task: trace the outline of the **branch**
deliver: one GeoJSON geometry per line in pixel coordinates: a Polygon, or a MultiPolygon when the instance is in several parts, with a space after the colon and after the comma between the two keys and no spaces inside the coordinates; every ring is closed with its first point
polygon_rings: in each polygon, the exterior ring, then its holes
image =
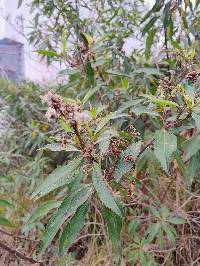
{"type": "Polygon", "coordinates": [[[28,257],[24,254],[18,251],[12,247],[9,247],[6,243],[5,245],[5,241],[1,241],[0,239],[0,247],[3,249],[7,251],[14,256],[16,256],[22,259],[30,262],[31,263],[37,263],[41,266],[43,266],[45,265],[41,262],[35,260],[35,259],[28,257]]]}

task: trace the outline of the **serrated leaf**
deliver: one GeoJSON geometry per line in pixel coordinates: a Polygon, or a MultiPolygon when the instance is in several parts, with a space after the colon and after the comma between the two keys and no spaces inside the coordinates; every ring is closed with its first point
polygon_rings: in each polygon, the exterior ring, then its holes
{"type": "Polygon", "coordinates": [[[168,219],[168,223],[169,222],[176,225],[183,224],[185,223],[185,219],[178,217],[174,217],[170,219],[168,219]]]}
{"type": "Polygon", "coordinates": [[[14,227],[14,225],[7,219],[3,217],[0,217],[0,225],[3,226],[10,227],[14,227]]]}
{"type": "Polygon", "coordinates": [[[33,212],[29,218],[27,222],[29,223],[33,223],[34,222],[39,218],[43,217],[44,216],[51,210],[60,206],[61,202],[62,201],[58,201],[50,200],[49,201],[44,203],[33,211],[33,212]]]}
{"type": "Polygon", "coordinates": [[[87,202],[85,203],[79,207],[73,216],[64,229],[60,239],[59,246],[59,251],[60,255],[62,255],[67,252],[69,248],[72,244],[76,237],[80,231],[84,224],[85,219],[88,209],[88,204],[87,202]]]}
{"type": "Polygon", "coordinates": [[[92,177],[94,187],[101,201],[106,207],[110,209],[115,213],[120,216],[122,216],[121,212],[115,201],[108,188],[105,180],[103,180],[103,178],[100,167],[99,166],[97,163],[94,163],[94,165],[92,177]]]}
{"type": "Polygon", "coordinates": [[[90,183],[89,185],[83,185],[80,189],[75,191],[64,199],[56,213],[52,216],[44,232],[40,247],[40,252],[43,253],[46,249],[57,233],[59,229],[62,225],[70,216],[71,215],[76,212],[76,210],[90,198],[93,192],[93,187],[90,183]]]}
{"type": "Polygon", "coordinates": [[[163,168],[167,173],[172,153],[176,151],[177,149],[177,140],[175,135],[164,130],[157,130],[155,134],[155,140],[154,151],[157,158],[160,162],[163,168]]]}
{"type": "Polygon", "coordinates": [[[114,176],[114,177],[117,183],[118,182],[119,182],[124,174],[128,173],[131,170],[133,166],[133,162],[127,161],[124,160],[124,156],[122,156],[119,160],[115,169],[114,176]]]}
{"type": "Polygon", "coordinates": [[[195,123],[195,125],[197,128],[198,132],[200,132],[200,108],[198,107],[194,108],[193,107],[192,117],[195,123]]]}
{"type": "Polygon", "coordinates": [[[49,150],[57,152],[55,151],[60,151],[75,152],[80,152],[80,150],[79,150],[75,147],[72,145],[68,144],[66,148],[62,147],[61,145],[57,143],[52,143],[54,144],[48,144],[37,150],[47,150],[45,149],[49,150]]]}
{"type": "Polygon", "coordinates": [[[186,160],[188,160],[200,150],[200,135],[196,135],[198,136],[195,136],[188,140],[184,145],[184,146],[186,153],[186,160]]]}
{"type": "Polygon", "coordinates": [[[0,199],[0,206],[12,208],[14,207],[13,204],[12,204],[6,200],[4,199],[0,199]]]}
{"type": "Polygon", "coordinates": [[[115,249],[117,256],[117,260],[118,262],[121,254],[121,250],[120,235],[122,227],[122,218],[120,217],[109,209],[110,208],[104,208],[103,213],[103,215],[105,219],[108,231],[109,237],[115,249]]]}
{"type": "Polygon", "coordinates": [[[36,190],[32,195],[31,197],[33,200],[33,198],[37,199],[58,188],[67,184],[71,183],[73,180],[75,170],[81,165],[82,159],[83,158],[75,158],[74,160],[70,161],[67,165],[61,166],[60,166],[53,171],[44,181],[36,190]]]}
{"type": "Polygon", "coordinates": [[[137,157],[140,152],[142,143],[141,141],[135,142],[133,140],[133,142],[129,144],[129,146],[125,149],[124,154],[124,156],[130,155],[134,157],[135,158],[137,157]]]}
{"type": "Polygon", "coordinates": [[[102,133],[96,142],[98,144],[99,144],[100,153],[103,155],[108,151],[109,147],[112,137],[117,136],[118,136],[118,132],[114,130],[106,130],[103,134],[102,133]]]}

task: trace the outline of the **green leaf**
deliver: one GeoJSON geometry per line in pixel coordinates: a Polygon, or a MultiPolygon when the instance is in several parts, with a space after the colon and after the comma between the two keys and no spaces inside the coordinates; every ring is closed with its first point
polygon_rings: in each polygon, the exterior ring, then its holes
{"type": "Polygon", "coordinates": [[[101,119],[102,120],[98,123],[95,133],[96,134],[111,120],[112,120],[124,117],[129,117],[129,115],[125,114],[121,114],[117,112],[113,112],[115,113],[111,113],[101,119]]]}
{"type": "Polygon", "coordinates": [[[194,120],[195,124],[195,125],[197,128],[198,132],[200,132],[200,108],[198,107],[196,108],[194,108],[192,114],[192,119],[194,120]]]}
{"type": "Polygon", "coordinates": [[[124,103],[118,108],[117,113],[121,113],[125,111],[127,109],[140,103],[144,100],[140,98],[137,99],[134,99],[126,102],[124,103]]]}
{"type": "Polygon", "coordinates": [[[157,158],[160,162],[163,168],[167,173],[168,171],[168,169],[170,161],[171,156],[174,151],[176,151],[177,147],[177,140],[175,135],[164,130],[157,130],[155,134],[155,140],[154,151],[157,158]]]}
{"type": "Polygon", "coordinates": [[[157,12],[162,8],[163,4],[164,1],[162,0],[156,0],[155,4],[154,5],[151,10],[147,12],[147,13],[144,17],[141,22],[142,24],[147,18],[151,17],[150,16],[153,12],[157,12]]]}
{"type": "Polygon", "coordinates": [[[168,219],[168,223],[169,222],[176,225],[183,224],[185,223],[185,219],[178,217],[174,217],[170,219],[168,219]]]}
{"type": "Polygon", "coordinates": [[[169,241],[173,244],[175,243],[175,235],[174,234],[168,226],[164,223],[162,224],[164,225],[162,225],[167,237],[169,241]]]}
{"type": "Polygon", "coordinates": [[[40,251],[42,253],[44,252],[49,244],[53,239],[62,225],[70,216],[71,215],[76,212],[77,209],[90,198],[93,192],[93,188],[90,183],[89,185],[83,185],[80,189],[75,191],[64,199],[56,213],[52,216],[44,232],[43,237],[41,242],[40,251]]]}
{"type": "Polygon", "coordinates": [[[145,56],[147,60],[149,59],[150,55],[151,46],[152,46],[155,35],[157,31],[157,28],[153,28],[153,29],[149,31],[146,41],[145,56]]]}
{"type": "Polygon", "coordinates": [[[94,72],[90,62],[87,62],[86,65],[86,72],[88,80],[90,80],[91,83],[94,84],[94,72]]]}
{"type": "Polygon", "coordinates": [[[162,251],[164,247],[164,240],[163,231],[161,228],[158,233],[158,238],[157,236],[158,240],[159,247],[162,251]]]}
{"type": "Polygon", "coordinates": [[[198,135],[193,137],[187,141],[186,142],[184,145],[184,146],[186,153],[186,160],[188,160],[200,150],[200,135],[198,135]]]}
{"type": "Polygon", "coordinates": [[[121,76],[130,77],[131,79],[131,76],[126,73],[115,70],[107,70],[107,73],[112,75],[121,76]]]}
{"type": "Polygon", "coordinates": [[[83,99],[82,102],[84,104],[99,90],[100,86],[97,86],[96,88],[89,90],[88,90],[83,99]]]}
{"type": "Polygon", "coordinates": [[[196,89],[187,81],[189,80],[185,80],[183,83],[184,88],[185,90],[185,94],[189,96],[192,101],[193,102],[194,102],[196,93],[196,89]]]}
{"type": "Polygon", "coordinates": [[[167,100],[160,99],[152,95],[145,95],[145,97],[149,99],[153,103],[160,107],[166,107],[168,106],[171,107],[169,106],[174,107],[178,107],[179,105],[177,103],[167,100]]]}
{"type": "Polygon", "coordinates": [[[117,183],[118,182],[119,182],[124,174],[128,173],[132,168],[133,166],[133,162],[129,161],[125,161],[124,159],[124,155],[123,157],[122,155],[118,162],[115,169],[114,173],[114,177],[117,183]]]}
{"type": "Polygon", "coordinates": [[[158,233],[160,229],[160,223],[154,223],[150,225],[147,230],[145,234],[146,235],[148,235],[147,241],[149,242],[153,241],[156,236],[158,233]]]}
{"type": "Polygon", "coordinates": [[[133,73],[138,74],[144,73],[144,74],[148,76],[149,75],[163,75],[159,70],[155,68],[145,67],[143,68],[137,68],[137,69],[133,71],[133,73]]]}
{"type": "Polygon", "coordinates": [[[63,55],[66,55],[67,50],[67,46],[66,37],[67,39],[66,35],[66,31],[65,28],[62,32],[61,38],[61,42],[62,46],[61,48],[63,55]]]}
{"type": "Polygon", "coordinates": [[[134,140],[133,142],[129,144],[129,146],[125,149],[124,154],[124,156],[130,155],[134,157],[136,159],[140,152],[142,143],[141,141],[135,142],[134,140]]]}
{"type": "Polygon", "coordinates": [[[118,136],[118,135],[117,131],[113,130],[106,130],[103,134],[102,133],[96,142],[98,144],[99,144],[100,153],[103,155],[108,151],[109,147],[112,137],[117,136],[118,136]]]}
{"type": "Polygon", "coordinates": [[[153,25],[154,27],[155,23],[159,17],[160,16],[155,16],[151,19],[150,20],[143,29],[142,32],[142,36],[144,36],[148,31],[149,33],[149,31],[152,27],[153,25]]]}
{"type": "Polygon", "coordinates": [[[86,202],[78,208],[74,215],[68,223],[64,229],[60,239],[59,246],[59,254],[62,255],[67,252],[69,248],[72,244],[76,237],[80,231],[84,224],[85,219],[88,209],[88,203],[86,202]]]}
{"type": "Polygon", "coordinates": [[[125,157],[129,155],[136,159],[140,152],[141,146],[141,141],[137,142],[135,142],[133,141],[124,151],[121,156],[116,166],[114,173],[114,177],[117,182],[119,182],[124,174],[128,173],[133,167],[134,166],[134,162],[128,161],[125,160],[125,157]]]}
{"type": "Polygon", "coordinates": [[[59,72],[60,77],[61,76],[66,75],[73,75],[81,73],[80,72],[80,70],[73,68],[74,69],[67,68],[69,69],[65,69],[59,72]]]}
{"type": "Polygon", "coordinates": [[[31,197],[33,200],[33,198],[37,199],[58,188],[67,184],[71,183],[73,180],[75,170],[81,165],[82,159],[83,158],[75,158],[74,160],[70,161],[67,165],[61,166],[60,166],[53,171],[44,181],[36,190],[32,195],[31,197]]]}
{"type": "Polygon", "coordinates": [[[0,206],[12,208],[14,207],[11,203],[4,199],[0,199],[0,206]]]}
{"type": "Polygon", "coordinates": [[[55,151],[60,151],[75,152],[80,152],[80,150],[79,150],[75,147],[72,145],[68,144],[66,148],[62,147],[60,144],[56,143],[51,143],[53,144],[48,144],[37,150],[47,150],[45,149],[49,150],[57,152],[55,151]]]}
{"type": "Polygon", "coordinates": [[[169,209],[165,206],[162,206],[160,210],[161,215],[164,220],[168,217],[170,213],[169,209]]]}
{"type": "Polygon", "coordinates": [[[10,221],[3,217],[0,217],[0,225],[3,226],[10,227],[14,227],[14,226],[10,221]]]}
{"type": "Polygon", "coordinates": [[[59,57],[61,56],[57,53],[53,51],[43,50],[37,50],[37,53],[43,56],[54,57],[59,57]]]}
{"type": "Polygon", "coordinates": [[[169,24],[171,16],[170,12],[171,2],[168,2],[165,6],[164,10],[163,11],[163,25],[165,29],[166,29],[169,24]]]}
{"type": "Polygon", "coordinates": [[[111,194],[107,186],[106,181],[105,179],[104,181],[102,174],[101,175],[101,170],[98,164],[96,163],[94,163],[94,167],[92,176],[93,184],[98,195],[101,201],[106,207],[110,209],[115,213],[120,216],[122,216],[121,212],[119,208],[111,194]]]}
{"type": "Polygon", "coordinates": [[[122,218],[117,215],[109,209],[108,208],[104,208],[103,213],[103,215],[105,219],[108,230],[109,237],[116,251],[117,257],[118,257],[117,260],[118,262],[121,254],[121,249],[120,236],[122,225],[122,218]]]}
{"type": "Polygon", "coordinates": [[[49,201],[44,203],[39,207],[35,209],[31,215],[28,220],[28,223],[32,223],[36,221],[37,219],[42,217],[46,215],[49,211],[60,206],[61,202],[62,201],[58,201],[50,200],[49,201]]]}

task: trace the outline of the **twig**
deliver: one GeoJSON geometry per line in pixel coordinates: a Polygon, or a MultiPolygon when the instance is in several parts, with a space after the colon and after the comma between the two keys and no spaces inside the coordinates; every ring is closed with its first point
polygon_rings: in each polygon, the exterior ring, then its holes
{"type": "Polygon", "coordinates": [[[12,247],[9,247],[6,243],[5,245],[5,240],[3,243],[0,239],[0,247],[7,251],[14,256],[16,256],[22,259],[30,262],[31,263],[37,263],[41,266],[43,266],[45,265],[41,262],[35,260],[35,259],[28,257],[24,254],[18,251],[12,247]]]}
{"type": "Polygon", "coordinates": [[[28,238],[21,236],[14,235],[1,229],[0,228],[0,233],[10,236],[14,238],[20,239],[32,242],[39,242],[39,240],[36,240],[28,238]]]}
{"type": "Polygon", "coordinates": [[[176,178],[176,174],[172,180],[171,180],[166,189],[160,201],[159,207],[160,205],[161,204],[162,204],[166,196],[167,192],[168,191],[175,180],[176,178]]]}

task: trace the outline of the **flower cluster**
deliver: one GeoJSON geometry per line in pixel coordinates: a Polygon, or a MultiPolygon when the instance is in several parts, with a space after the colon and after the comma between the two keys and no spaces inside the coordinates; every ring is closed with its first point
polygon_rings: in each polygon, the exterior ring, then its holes
{"type": "Polygon", "coordinates": [[[109,154],[115,156],[113,157],[118,157],[121,153],[121,148],[119,147],[123,144],[122,140],[118,139],[112,139],[109,149],[109,154]]]}
{"type": "Polygon", "coordinates": [[[198,72],[194,70],[194,71],[188,73],[185,78],[190,81],[193,82],[195,82],[198,78],[200,74],[199,72],[198,74],[198,72]]]}
{"type": "Polygon", "coordinates": [[[46,103],[48,105],[48,109],[46,113],[46,116],[48,120],[55,118],[63,117],[66,119],[64,120],[73,121],[79,121],[84,122],[90,119],[90,116],[86,113],[82,111],[80,106],[76,103],[68,103],[64,102],[62,98],[54,92],[51,89],[49,92],[42,97],[42,102],[46,103]]]}

